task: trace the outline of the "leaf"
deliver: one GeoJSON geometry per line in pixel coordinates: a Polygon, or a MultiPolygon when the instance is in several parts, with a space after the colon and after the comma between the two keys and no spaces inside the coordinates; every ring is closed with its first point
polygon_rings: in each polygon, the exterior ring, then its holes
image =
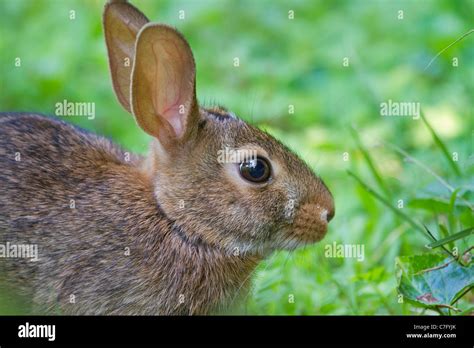
{"type": "MultiPolygon", "coordinates": [[[[440,198],[415,198],[408,201],[408,205],[410,208],[423,209],[431,211],[442,212],[448,213],[452,208],[450,205],[451,201],[440,198]]],[[[461,201],[456,201],[452,206],[463,208],[470,208],[467,204],[461,201]]]]}
{"type": "Polygon", "coordinates": [[[468,237],[470,235],[474,233],[474,227],[471,227],[456,233],[447,237],[432,243],[431,243],[425,246],[429,248],[434,248],[462,238],[468,237]]]}
{"type": "Polygon", "coordinates": [[[403,295],[405,299],[414,304],[424,307],[442,307],[451,306],[457,300],[459,295],[463,293],[469,288],[474,286],[474,262],[465,267],[456,262],[450,257],[446,258],[443,254],[424,254],[422,255],[404,256],[396,259],[396,268],[398,287],[398,291],[403,295]]]}

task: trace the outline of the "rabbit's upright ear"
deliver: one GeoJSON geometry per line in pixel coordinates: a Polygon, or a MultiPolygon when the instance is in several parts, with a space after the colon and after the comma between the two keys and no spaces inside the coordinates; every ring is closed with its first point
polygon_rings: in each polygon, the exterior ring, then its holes
{"type": "Polygon", "coordinates": [[[117,1],[111,0],[105,6],[103,17],[103,21],[106,43],[113,86],[118,99],[123,106],[127,111],[131,112],[130,101],[130,91],[131,75],[135,52],[135,44],[138,33],[143,26],[148,23],[148,19],[137,9],[125,1],[117,1]]]}
{"type": "Polygon", "coordinates": [[[143,27],[137,38],[135,59],[132,77],[132,111],[140,127],[149,134],[155,137],[164,145],[179,142],[183,142],[195,131],[199,116],[195,90],[195,64],[191,48],[181,34],[171,27],[150,23],[143,27]]]}

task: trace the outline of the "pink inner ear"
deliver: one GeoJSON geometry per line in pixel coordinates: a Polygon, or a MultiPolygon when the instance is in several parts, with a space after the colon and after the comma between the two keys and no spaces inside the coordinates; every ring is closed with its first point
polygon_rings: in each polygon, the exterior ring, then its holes
{"type": "Polygon", "coordinates": [[[161,114],[170,124],[173,128],[177,137],[181,137],[183,135],[184,131],[183,122],[182,118],[184,115],[179,114],[179,105],[175,104],[168,109],[163,111],[161,114]]]}
{"type": "Polygon", "coordinates": [[[173,29],[165,26],[148,24],[143,28],[138,37],[136,45],[136,57],[133,71],[132,96],[133,112],[139,124],[146,132],[160,140],[166,141],[172,138],[183,138],[188,128],[193,126],[194,122],[193,110],[197,105],[195,94],[195,66],[193,56],[188,44],[180,34],[173,29]]]}
{"type": "Polygon", "coordinates": [[[189,65],[188,57],[185,56],[176,43],[165,40],[161,40],[152,45],[152,50],[154,58],[157,63],[153,82],[152,80],[154,95],[153,102],[154,108],[158,113],[162,117],[171,125],[178,139],[183,136],[185,132],[186,119],[189,115],[189,101],[194,92],[193,88],[193,84],[189,82],[189,79],[194,77],[194,70],[189,65]]]}

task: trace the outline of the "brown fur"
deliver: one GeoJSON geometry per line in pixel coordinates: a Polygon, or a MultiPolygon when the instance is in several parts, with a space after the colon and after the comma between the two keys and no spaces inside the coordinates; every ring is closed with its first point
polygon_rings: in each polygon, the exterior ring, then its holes
{"type": "MultiPolygon", "coordinates": [[[[0,259],[0,274],[6,282],[15,283],[22,294],[32,297],[35,312],[78,314],[207,314],[226,309],[248,291],[251,275],[260,260],[275,250],[294,248],[319,241],[326,234],[328,221],[334,216],[334,202],[329,190],[304,162],[273,137],[241,120],[222,108],[199,108],[195,95],[194,61],[189,46],[181,35],[170,27],[148,24],[138,30],[145,17],[123,2],[106,5],[107,16],[116,16],[105,23],[115,23],[108,30],[109,59],[116,64],[112,70],[113,83],[120,101],[127,110],[131,109],[140,126],[155,138],[146,157],[127,153],[109,140],[55,119],[28,113],[0,113],[0,243],[39,245],[39,260],[35,262],[25,259],[0,259]],[[270,180],[260,184],[249,183],[238,174],[238,163],[221,163],[217,153],[227,147],[233,149],[253,149],[268,160],[272,169],[270,180]],[[134,71],[121,70],[122,50],[114,50],[116,42],[132,42],[129,33],[138,35],[134,71]],[[128,19],[135,20],[132,31],[127,31],[128,19]],[[184,113],[178,112],[178,103],[187,106],[184,113]],[[149,52],[158,52],[152,59],[149,52]]],[[[125,47],[126,54],[135,54],[133,47],[125,47]]]]}
{"type": "MultiPolygon", "coordinates": [[[[266,251],[237,255],[225,249],[225,243],[212,246],[201,239],[220,241],[220,234],[232,233],[257,244],[273,238],[266,233],[282,222],[284,194],[274,189],[260,190],[251,196],[241,197],[231,184],[215,185],[216,175],[203,168],[202,155],[194,162],[182,164],[194,168],[183,180],[170,174],[170,189],[188,204],[198,204],[193,208],[172,211],[173,219],[165,215],[153,195],[153,186],[143,168],[144,158],[132,155],[131,162],[125,162],[123,150],[107,140],[57,120],[29,114],[7,114],[0,117],[0,181],[2,185],[0,196],[0,240],[4,242],[39,245],[40,260],[36,262],[14,259],[1,261],[8,271],[10,281],[16,280],[27,294],[31,293],[39,310],[51,311],[59,307],[60,312],[75,314],[203,314],[227,306],[241,289],[244,293],[248,288],[250,274],[266,251]],[[248,229],[255,229],[254,224],[261,227],[261,236],[247,236],[248,229]],[[245,214],[240,221],[231,218],[235,214],[245,214]],[[21,161],[14,161],[15,152],[21,153],[21,161]],[[70,295],[75,295],[76,304],[69,303],[70,295]],[[75,209],[69,208],[71,199],[75,199],[75,209]],[[255,204],[255,200],[264,201],[265,205],[255,204]],[[126,248],[130,248],[130,256],[125,255],[126,248]],[[246,203],[251,210],[245,210],[246,203]]],[[[276,146],[276,141],[262,133],[256,138],[249,125],[242,126],[254,142],[267,142],[273,156],[281,156],[288,165],[302,166],[291,154],[276,146]]],[[[212,137],[203,137],[207,143],[196,145],[194,151],[217,146],[212,137]]],[[[295,224],[296,236],[313,225],[303,219],[304,225],[295,224]]],[[[300,181],[301,189],[309,188],[312,183],[300,181]]],[[[323,189],[312,176],[316,189],[315,194],[323,189]]],[[[213,128],[224,127],[217,121],[213,128]]],[[[275,240],[277,246],[285,240],[275,240]]]]}
{"type": "Polygon", "coordinates": [[[40,310],[51,310],[58,306],[61,312],[76,314],[203,314],[232,299],[237,288],[249,282],[245,279],[258,262],[258,257],[228,257],[218,251],[203,244],[194,244],[186,241],[174,230],[180,228],[163,215],[153,195],[152,185],[137,168],[144,159],[136,156],[127,164],[123,151],[107,140],[79,130],[62,122],[35,115],[22,114],[10,115],[0,116],[0,146],[1,152],[0,239],[11,243],[39,245],[40,260],[36,262],[16,259],[0,261],[8,269],[9,281],[16,281],[27,294],[34,289],[35,303],[41,306],[40,310]],[[21,152],[21,161],[14,161],[15,152],[21,152]],[[75,199],[76,209],[70,209],[70,199],[75,199]],[[75,295],[76,304],[69,303],[70,295],[75,295]],[[185,295],[181,305],[179,299],[179,294],[185,295]],[[126,247],[130,248],[130,256],[125,255],[126,247]]]}

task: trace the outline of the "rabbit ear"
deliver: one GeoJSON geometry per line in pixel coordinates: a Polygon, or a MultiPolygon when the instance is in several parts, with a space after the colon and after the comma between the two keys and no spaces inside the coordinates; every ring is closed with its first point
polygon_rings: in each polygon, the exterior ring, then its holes
{"type": "Polygon", "coordinates": [[[115,1],[111,0],[105,7],[103,17],[103,21],[105,36],[110,68],[114,90],[119,101],[127,111],[131,112],[130,101],[130,86],[136,38],[139,31],[149,20],[138,10],[133,6],[124,1],[115,1]]]}
{"type": "Polygon", "coordinates": [[[133,113],[140,127],[163,143],[168,143],[176,140],[181,141],[194,131],[199,115],[195,91],[195,64],[192,52],[187,42],[179,32],[168,26],[150,23],[143,27],[137,38],[135,59],[132,77],[132,90],[131,97],[133,113]]]}

